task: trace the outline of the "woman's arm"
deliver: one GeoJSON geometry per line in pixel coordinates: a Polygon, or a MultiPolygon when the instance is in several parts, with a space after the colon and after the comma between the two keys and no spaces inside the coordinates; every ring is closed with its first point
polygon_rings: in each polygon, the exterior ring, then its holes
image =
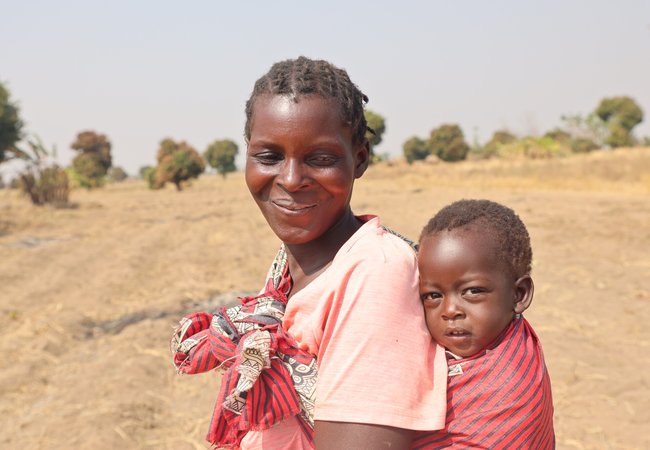
{"type": "Polygon", "coordinates": [[[316,421],[314,429],[315,445],[317,450],[339,450],[344,449],[367,450],[379,450],[383,449],[398,450],[405,450],[409,448],[414,434],[412,430],[403,429],[377,425],[324,421],[316,421]]]}

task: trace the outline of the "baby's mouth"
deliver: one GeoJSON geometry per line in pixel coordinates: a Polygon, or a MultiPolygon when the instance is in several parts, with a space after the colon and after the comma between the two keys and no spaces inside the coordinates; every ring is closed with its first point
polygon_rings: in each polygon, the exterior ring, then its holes
{"type": "Polygon", "coordinates": [[[454,329],[450,329],[446,330],[445,335],[451,337],[464,337],[469,335],[470,333],[466,330],[458,328],[452,328],[454,329]]]}

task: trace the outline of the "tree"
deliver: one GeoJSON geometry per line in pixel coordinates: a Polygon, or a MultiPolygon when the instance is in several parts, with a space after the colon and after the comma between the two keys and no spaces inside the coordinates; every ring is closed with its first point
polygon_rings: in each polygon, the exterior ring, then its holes
{"type": "Polygon", "coordinates": [[[408,163],[411,164],[413,161],[426,159],[425,158],[430,154],[430,150],[427,142],[426,141],[415,136],[411,137],[411,138],[404,142],[402,146],[404,155],[408,163]]]}
{"type": "Polygon", "coordinates": [[[173,182],[179,192],[182,189],[181,183],[189,179],[198,177],[205,169],[205,163],[197,151],[185,142],[177,143],[170,139],[165,139],[161,141],[157,156],[158,164],[155,171],[155,175],[153,185],[154,188],[163,187],[166,182],[173,182]]]}
{"type": "Polygon", "coordinates": [[[643,120],[643,112],[636,102],[632,98],[625,96],[617,96],[619,97],[603,98],[594,112],[607,126],[609,133],[604,142],[614,148],[618,147],[634,145],[634,139],[632,133],[632,129],[643,120]]]}
{"type": "Polygon", "coordinates": [[[365,110],[364,113],[368,128],[373,132],[367,132],[366,137],[370,144],[370,161],[375,162],[379,159],[374,152],[374,147],[379,145],[382,141],[383,135],[386,129],[386,125],[384,117],[370,110],[365,110]]]}
{"type": "Polygon", "coordinates": [[[364,115],[366,119],[367,125],[373,132],[368,135],[367,137],[370,143],[373,147],[379,145],[382,141],[382,136],[386,129],[386,126],[384,117],[370,110],[365,110],[364,115]]]}
{"type": "Polygon", "coordinates": [[[76,140],[71,144],[71,148],[79,152],[72,162],[73,170],[79,183],[82,187],[91,188],[99,187],[103,185],[108,169],[112,166],[111,148],[111,144],[105,135],[97,133],[93,131],[83,131],[77,135],[76,140]]]}
{"type": "Polygon", "coordinates": [[[222,140],[217,140],[208,146],[204,154],[204,158],[210,166],[225,178],[227,173],[236,171],[235,158],[238,153],[238,147],[236,143],[231,140],[226,139],[222,140]]]}
{"type": "Polygon", "coordinates": [[[463,133],[460,127],[455,124],[444,124],[437,128],[432,130],[430,135],[429,144],[430,152],[445,161],[453,162],[463,160],[466,158],[469,151],[469,145],[465,142],[463,133]]]}
{"type": "Polygon", "coordinates": [[[21,140],[23,123],[19,116],[19,110],[16,104],[11,101],[10,93],[4,85],[0,82],[0,163],[18,157],[17,153],[19,153],[15,147],[16,143],[21,140]]]}

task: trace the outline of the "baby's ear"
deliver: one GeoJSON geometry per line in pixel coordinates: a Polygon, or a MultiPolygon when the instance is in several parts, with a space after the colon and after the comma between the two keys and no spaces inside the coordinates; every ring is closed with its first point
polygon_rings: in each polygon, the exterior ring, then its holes
{"type": "Polygon", "coordinates": [[[531,276],[528,274],[519,278],[515,283],[515,294],[514,313],[521,314],[531,305],[534,292],[534,284],[531,276]]]}

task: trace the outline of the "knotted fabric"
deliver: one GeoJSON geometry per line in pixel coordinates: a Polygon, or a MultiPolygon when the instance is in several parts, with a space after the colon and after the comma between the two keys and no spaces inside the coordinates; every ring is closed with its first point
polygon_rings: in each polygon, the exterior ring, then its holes
{"type": "Polygon", "coordinates": [[[528,322],[522,316],[517,316],[496,342],[483,355],[457,360],[448,358],[447,415],[445,430],[418,432],[411,448],[421,450],[452,448],[529,449],[542,450],[555,448],[555,437],[553,429],[553,408],[550,381],[538,339],[528,322]]]}
{"type": "Polygon", "coordinates": [[[301,429],[313,444],[313,415],[316,381],[316,362],[313,356],[299,348],[295,340],[282,329],[282,321],[292,284],[288,269],[286,253],[283,246],[274,260],[264,292],[260,296],[240,298],[241,304],[230,308],[220,308],[213,314],[202,312],[193,313],[183,318],[174,333],[171,344],[174,362],[179,373],[196,374],[219,368],[225,368],[217,401],[206,439],[217,447],[231,449],[238,448],[243,437],[249,430],[264,430],[290,416],[297,416],[301,429]]]}

